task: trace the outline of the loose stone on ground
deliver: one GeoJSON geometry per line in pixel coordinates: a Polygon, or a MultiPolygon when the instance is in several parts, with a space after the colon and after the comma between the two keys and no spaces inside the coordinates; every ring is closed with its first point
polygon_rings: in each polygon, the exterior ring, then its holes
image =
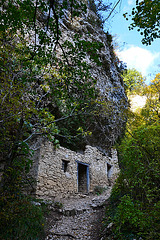
{"type": "MultiPolygon", "coordinates": [[[[62,199],[63,207],[61,210],[60,208],[57,216],[54,220],[50,225],[45,240],[71,240],[69,239],[76,240],[97,240],[101,239],[100,234],[100,223],[103,219],[105,211],[105,203],[110,195],[111,187],[100,196],[90,195],[79,195],[75,197],[67,199],[62,199]]],[[[54,211],[53,214],[54,216],[54,211]]]]}

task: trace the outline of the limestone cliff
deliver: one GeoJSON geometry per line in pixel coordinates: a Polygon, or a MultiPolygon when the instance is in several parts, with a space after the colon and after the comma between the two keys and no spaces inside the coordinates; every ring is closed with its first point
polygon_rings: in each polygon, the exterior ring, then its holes
{"type": "MultiPolygon", "coordinates": [[[[100,43],[103,46],[97,51],[98,59],[100,64],[95,63],[91,58],[89,52],[84,59],[91,65],[91,71],[93,78],[97,80],[96,86],[99,91],[101,102],[103,101],[103,104],[99,104],[99,110],[98,114],[92,117],[92,121],[86,122],[88,128],[92,133],[92,135],[84,139],[84,145],[89,144],[98,148],[105,153],[108,152],[111,147],[122,133],[126,121],[125,112],[127,108],[127,98],[124,90],[123,81],[120,73],[120,69],[117,63],[117,58],[115,55],[112,45],[111,35],[103,31],[97,24],[98,18],[94,12],[87,8],[87,13],[77,17],[71,19],[69,12],[66,11],[65,15],[62,21],[61,20],[61,25],[63,40],[69,39],[71,42],[75,33],[79,34],[78,36],[83,40],[100,43]]],[[[64,141],[61,141],[62,146],[64,141]]]]}

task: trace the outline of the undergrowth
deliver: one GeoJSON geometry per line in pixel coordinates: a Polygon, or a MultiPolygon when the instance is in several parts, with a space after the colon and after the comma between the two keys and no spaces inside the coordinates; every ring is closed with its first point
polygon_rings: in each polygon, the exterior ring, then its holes
{"type": "Polygon", "coordinates": [[[12,195],[8,196],[2,196],[0,199],[0,217],[1,221],[0,234],[0,239],[7,240],[37,240],[44,239],[44,227],[45,223],[44,214],[45,209],[43,204],[39,204],[37,205],[32,202],[30,198],[23,195],[17,196],[12,195]]]}
{"type": "Polygon", "coordinates": [[[144,125],[139,127],[134,131],[132,132],[132,136],[126,136],[118,147],[119,153],[119,159],[121,166],[121,172],[114,187],[113,187],[109,205],[107,206],[106,213],[106,219],[104,219],[104,225],[106,229],[106,239],[125,240],[160,240],[160,187],[159,189],[160,163],[159,159],[160,153],[160,125],[148,126],[144,125]],[[109,224],[111,224],[112,228],[108,228],[109,224]]]}

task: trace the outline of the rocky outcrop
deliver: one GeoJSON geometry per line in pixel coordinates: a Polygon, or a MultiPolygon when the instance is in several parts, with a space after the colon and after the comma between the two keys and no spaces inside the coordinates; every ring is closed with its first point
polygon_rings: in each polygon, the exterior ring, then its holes
{"type": "Polygon", "coordinates": [[[90,131],[93,134],[85,139],[85,144],[87,144],[98,147],[102,152],[108,153],[111,147],[122,133],[125,125],[126,120],[127,98],[124,89],[122,77],[121,77],[119,65],[117,63],[117,58],[114,53],[111,40],[111,35],[103,31],[96,23],[99,20],[96,14],[88,9],[86,14],[80,17],[76,17],[72,19],[67,11],[61,25],[63,40],[69,39],[71,42],[74,34],[78,34],[79,38],[86,41],[99,43],[102,47],[97,51],[98,60],[100,64],[98,64],[92,60],[90,53],[86,55],[85,59],[91,66],[91,73],[93,78],[97,80],[96,86],[99,91],[100,101],[99,99],[98,113],[92,116],[92,121],[86,122],[90,131]]]}

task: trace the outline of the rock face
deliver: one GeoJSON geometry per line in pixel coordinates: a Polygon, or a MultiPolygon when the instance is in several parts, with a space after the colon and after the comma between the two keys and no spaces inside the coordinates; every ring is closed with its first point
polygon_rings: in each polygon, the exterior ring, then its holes
{"type": "Polygon", "coordinates": [[[98,147],[103,152],[107,153],[111,147],[122,133],[126,122],[125,112],[127,108],[127,98],[124,90],[123,81],[120,75],[120,69],[118,64],[118,60],[114,53],[112,45],[111,35],[103,31],[96,23],[99,20],[96,14],[88,9],[86,14],[80,17],[76,17],[71,20],[70,15],[66,13],[65,17],[61,23],[62,32],[63,40],[69,39],[71,42],[75,33],[79,34],[79,37],[83,40],[102,44],[102,46],[97,52],[98,59],[100,64],[95,63],[91,58],[88,53],[85,60],[91,65],[91,73],[93,78],[97,80],[97,84],[96,86],[99,91],[99,94],[101,99],[100,101],[104,103],[99,105],[99,111],[97,115],[93,116],[92,121],[87,123],[89,129],[92,133],[92,136],[86,138],[86,144],[98,147]]]}

